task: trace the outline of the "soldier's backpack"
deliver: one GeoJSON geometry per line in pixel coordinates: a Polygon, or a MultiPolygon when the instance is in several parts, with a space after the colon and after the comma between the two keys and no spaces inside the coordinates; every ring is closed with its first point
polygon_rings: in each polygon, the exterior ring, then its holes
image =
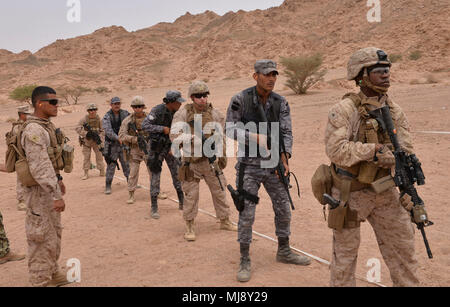
{"type": "Polygon", "coordinates": [[[14,132],[14,128],[18,125],[20,124],[17,123],[13,123],[13,127],[12,127],[11,131],[7,132],[5,136],[5,142],[7,146],[7,148],[5,156],[5,166],[7,173],[11,173],[15,172],[15,164],[18,158],[17,137],[17,136],[14,132]]]}

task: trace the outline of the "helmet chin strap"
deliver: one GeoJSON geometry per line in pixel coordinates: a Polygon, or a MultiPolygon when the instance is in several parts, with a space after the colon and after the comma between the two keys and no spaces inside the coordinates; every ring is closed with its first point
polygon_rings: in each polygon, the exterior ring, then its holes
{"type": "Polygon", "coordinates": [[[363,78],[360,83],[360,86],[363,87],[367,87],[373,90],[378,93],[383,95],[387,93],[389,89],[389,87],[383,87],[374,85],[370,80],[367,70],[367,68],[365,68],[363,78]]]}

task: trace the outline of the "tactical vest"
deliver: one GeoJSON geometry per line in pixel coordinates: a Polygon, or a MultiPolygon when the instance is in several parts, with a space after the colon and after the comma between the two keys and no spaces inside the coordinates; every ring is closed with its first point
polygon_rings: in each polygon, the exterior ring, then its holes
{"type": "MultiPolygon", "coordinates": [[[[50,145],[47,149],[47,152],[52,163],[53,167],[55,171],[59,171],[64,169],[64,161],[62,156],[63,148],[65,141],[65,136],[61,130],[56,128],[52,122],[36,119],[28,119],[23,125],[21,130],[23,131],[28,124],[34,123],[38,124],[46,130],[49,135],[50,141],[50,145]]],[[[19,141],[21,145],[21,141],[19,140],[19,141]]]]}
{"type": "MultiPolygon", "coordinates": [[[[201,115],[202,121],[202,131],[207,123],[214,122],[213,115],[212,116],[213,106],[209,102],[205,110],[206,111],[197,111],[193,103],[190,104],[186,105],[186,109],[187,113],[186,117],[186,121],[190,126],[191,130],[191,134],[195,135],[195,125],[194,120],[196,115],[201,115]]],[[[192,163],[197,163],[206,159],[206,157],[193,157],[185,159],[192,163]]],[[[194,144],[192,144],[191,148],[192,156],[194,153],[194,144]]],[[[205,137],[208,138],[213,134],[208,134],[204,133],[205,137]]]]}
{"type": "Polygon", "coordinates": [[[136,118],[134,114],[131,115],[131,120],[129,124],[135,124],[137,129],[138,134],[132,129],[129,126],[128,133],[131,136],[136,136],[141,135],[139,136],[144,136],[146,140],[148,139],[149,135],[149,133],[142,129],[142,124],[145,119],[147,116],[147,114],[145,114],[145,116],[141,118],[136,118]]]}
{"type": "MultiPolygon", "coordinates": [[[[389,137],[386,131],[383,131],[376,120],[369,115],[370,111],[380,108],[382,104],[363,104],[362,94],[349,93],[342,98],[344,99],[348,98],[352,100],[359,113],[361,119],[358,131],[357,139],[356,141],[364,144],[368,143],[375,144],[383,144],[390,148],[393,148],[389,137]]],[[[335,175],[342,170],[340,175],[347,175],[353,178],[351,187],[351,191],[356,191],[371,186],[369,185],[379,179],[380,179],[390,175],[390,170],[378,167],[373,161],[363,161],[351,167],[347,167],[336,165],[333,169],[335,175]]]]}
{"type": "MultiPolygon", "coordinates": [[[[156,117],[152,122],[156,125],[170,128],[172,124],[174,113],[168,110],[165,104],[161,104],[154,108],[154,113],[156,117]]],[[[157,134],[156,137],[160,137],[160,134],[157,134]]]]}
{"type": "MultiPolygon", "coordinates": [[[[257,95],[256,91],[256,87],[252,87],[243,91],[243,106],[241,106],[244,110],[241,120],[244,125],[246,125],[251,122],[256,123],[257,134],[263,134],[267,135],[268,131],[259,131],[259,123],[263,121],[260,117],[259,105],[254,103],[254,99],[257,95]]],[[[271,92],[272,103],[269,109],[266,113],[267,119],[270,122],[267,124],[279,122],[280,116],[280,112],[282,97],[276,93],[271,92]]],[[[249,145],[245,144],[245,148],[241,148],[243,144],[239,143],[240,149],[238,150],[245,150],[245,157],[249,157],[249,151],[250,153],[249,145]]],[[[280,129],[279,140],[282,140],[280,129]]],[[[257,154],[260,158],[259,148],[257,154]]],[[[279,146],[281,147],[281,141],[279,146]]]]}
{"type": "Polygon", "coordinates": [[[107,114],[109,114],[110,119],[111,123],[111,126],[114,132],[114,133],[118,135],[119,133],[122,122],[124,119],[121,115],[122,112],[119,111],[119,118],[116,122],[115,118],[116,118],[114,113],[111,109],[107,114]]]}
{"type": "Polygon", "coordinates": [[[100,132],[101,124],[100,118],[98,115],[94,118],[90,118],[89,115],[86,115],[85,119],[85,123],[86,123],[90,126],[93,131],[98,133],[100,132]]]}

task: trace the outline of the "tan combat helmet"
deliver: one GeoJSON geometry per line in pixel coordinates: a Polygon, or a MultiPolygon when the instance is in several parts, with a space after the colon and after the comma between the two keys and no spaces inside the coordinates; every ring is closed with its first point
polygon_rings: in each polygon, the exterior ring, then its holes
{"type": "Polygon", "coordinates": [[[208,87],[206,83],[202,81],[195,81],[190,85],[188,93],[188,97],[190,97],[195,94],[201,94],[205,93],[209,94],[210,92],[208,87]]]}
{"type": "Polygon", "coordinates": [[[354,80],[358,76],[362,69],[373,66],[379,64],[383,64],[387,65],[392,66],[392,64],[387,55],[384,51],[378,48],[372,47],[367,47],[357,51],[351,56],[347,66],[348,73],[347,80],[354,80]]]}
{"type": "Polygon", "coordinates": [[[29,107],[27,106],[22,106],[17,108],[19,114],[20,113],[29,115],[31,114],[29,110],[29,107]]]}
{"type": "Polygon", "coordinates": [[[97,111],[98,109],[97,105],[94,103],[90,103],[92,104],[88,104],[86,108],[87,112],[88,111],[94,110],[97,111]]]}
{"type": "Polygon", "coordinates": [[[142,106],[146,107],[145,106],[144,98],[141,96],[136,96],[132,99],[131,106],[134,107],[138,106],[142,106]]]}

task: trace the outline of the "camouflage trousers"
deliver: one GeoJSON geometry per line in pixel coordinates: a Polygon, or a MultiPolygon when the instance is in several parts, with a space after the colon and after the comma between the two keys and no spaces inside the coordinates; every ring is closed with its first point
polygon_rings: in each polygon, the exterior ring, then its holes
{"type": "Polygon", "coordinates": [[[30,281],[33,286],[46,286],[48,282],[52,279],[52,275],[57,272],[59,268],[57,263],[60,256],[61,248],[61,239],[62,233],[61,218],[61,214],[53,210],[53,198],[50,194],[45,192],[40,186],[36,186],[29,189],[26,196],[28,208],[25,224],[26,235],[28,244],[28,265],[30,277],[30,281]]]}
{"type": "Polygon", "coordinates": [[[25,201],[24,196],[24,192],[23,187],[17,176],[16,185],[16,197],[18,201],[19,202],[23,202],[25,201]]]}
{"type": "Polygon", "coordinates": [[[6,235],[5,229],[3,223],[3,218],[1,212],[0,213],[0,258],[4,257],[5,256],[9,253],[10,249],[9,248],[9,243],[8,239],[6,235]]]}
{"type": "MultiPolygon", "coordinates": [[[[290,234],[291,211],[289,199],[287,194],[285,188],[276,174],[275,174],[273,169],[263,169],[258,166],[250,165],[245,168],[243,189],[253,195],[258,195],[261,184],[263,184],[272,201],[272,205],[275,215],[274,221],[275,223],[277,237],[289,237],[291,233],[290,234]]],[[[245,209],[239,214],[238,233],[238,242],[249,244],[252,242],[252,227],[255,220],[256,204],[246,199],[245,202],[245,209]]],[[[236,166],[237,174],[236,185],[239,185],[239,172],[240,162],[236,166]]]]}
{"type": "MultiPolygon", "coordinates": [[[[112,161],[117,161],[119,160],[123,173],[126,178],[128,178],[130,173],[130,167],[128,161],[125,160],[122,148],[118,143],[114,143],[109,145],[105,144],[105,149],[108,153],[109,150],[107,146],[111,146],[110,152],[112,161]]],[[[115,174],[116,169],[116,165],[113,163],[111,163],[107,165],[106,177],[106,182],[112,182],[115,174]]]]}
{"type": "MultiPolygon", "coordinates": [[[[136,190],[138,183],[139,178],[139,174],[141,162],[144,162],[146,165],[145,157],[144,153],[140,152],[139,150],[133,149],[132,148],[130,155],[130,162],[129,160],[130,170],[128,184],[128,190],[132,192],[136,190]]],[[[149,174],[150,176],[150,172],[149,170],[149,174]]]]}
{"type": "MultiPolygon", "coordinates": [[[[183,192],[181,183],[178,178],[178,172],[180,165],[180,161],[171,154],[167,154],[163,157],[166,162],[171,174],[172,180],[173,185],[177,192],[183,192]]],[[[162,172],[157,173],[151,172],[151,182],[150,191],[151,197],[157,197],[160,193],[160,180],[162,172]]],[[[154,152],[150,152],[149,159],[151,159],[155,154],[154,152]]]]}
{"type": "Polygon", "coordinates": [[[93,147],[84,145],[83,146],[82,152],[83,156],[83,171],[87,171],[91,169],[91,150],[94,151],[96,162],[96,166],[99,171],[104,171],[105,167],[103,160],[103,156],[99,149],[97,144],[96,144],[92,146],[93,147]]]}
{"type": "MultiPolygon", "coordinates": [[[[418,263],[415,254],[414,228],[409,214],[401,205],[399,201],[399,194],[396,189],[392,189],[378,195],[367,189],[350,193],[349,208],[357,212],[358,220],[363,221],[367,220],[371,225],[374,231],[380,251],[387,266],[394,286],[417,286],[419,282],[417,275],[418,263]]],[[[338,231],[333,230],[333,251],[330,269],[331,275],[330,285],[336,287],[347,287],[356,285],[355,272],[360,241],[360,227],[338,231]]],[[[339,190],[333,187],[333,197],[340,199],[339,190]]]]}
{"type": "MultiPolygon", "coordinates": [[[[183,218],[187,221],[195,219],[198,213],[199,195],[200,191],[199,190],[200,180],[204,179],[210,190],[217,218],[222,219],[229,217],[230,209],[226,197],[226,192],[221,189],[218,179],[215,175],[210,166],[208,160],[204,160],[198,163],[190,163],[190,169],[193,173],[193,177],[187,180],[182,182],[182,188],[185,194],[183,213],[183,218]]],[[[223,174],[220,177],[223,187],[226,188],[226,180],[223,174]]]]}

